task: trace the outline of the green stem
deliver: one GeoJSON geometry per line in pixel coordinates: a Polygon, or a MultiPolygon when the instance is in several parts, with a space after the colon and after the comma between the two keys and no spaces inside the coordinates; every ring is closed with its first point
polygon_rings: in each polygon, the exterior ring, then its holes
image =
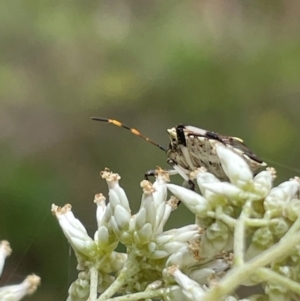
{"type": "Polygon", "coordinates": [[[108,299],[116,293],[121,287],[127,283],[130,278],[140,270],[140,265],[137,261],[135,255],[131,254],[129,254],[128,260],[116,279],[115,280],[107,289],[108,290],[104,291],[96,301],[103,301],[108,299]]]}
{"type": "Polygon", "coordinates": [[[227,225],[233,230],[236,224],[236,219],[235,219],[231,217],[226,214],[222,213],[209,212],[208,211],[207,216],[213,218],[218,219],[223,222],[227,225]]]}
{"type": "Polygon", "coordinates": [[[260,268],[257,273],[258,276],[264,281],[272,281],[277,283],[287,288],[288,290],[293,291],[298,294],[300,294],[300,284],[288,278],[277,273],[270,269],[266,268],[260,268]]]}
{"type": "Polygon", "coordinates": [[[245,218],[245,222],[248,227],[258,227],[271,226],[269,225],[274,224],[278,222],[275,220],[267,220],[255,218],[245,218]]]}
{"type": "Polygon", "coordinates": [[[97,295],[98,277],[98,270],[96,268],[92,267],[89,269],[90,273],[90,293],[89,298],[91,301],[95,301],[97,299],[97,295]]]}
{"type": "Polygon", "coordinates": [[[234,265],[236,266],[240,266],[244,264],[244,253],[245,245],[244,247],[245,241],[245,213],[242,211],[238,220],[237,221],[234,233],[234,243],[233,247],[234,253],[234,265]]]}
{"type": "Polygon", "coordinates": [[[155,298],[159,299],[159,297],[163,296],[165,291],[165,289],[159,288],[161,289],[152,290],[148,290],[144,292],[135,293],[108,299],[105,301],[126,301],[131,300],[129,301],[141,300],[149,298],[155,298]]]}
{"type": "Polygon", "coordinates": [[[234,231],[234,243],[233,247],[234,253],[234,265],[236,266],[240,266],[244,264],[245,243],[245,237],[246,225],[245,221],[249,216],[251,209],[252,202],[253,201],[249,200],[244,204],[243,209],[239,217],[236,222],[236,225],[234,231]]]}

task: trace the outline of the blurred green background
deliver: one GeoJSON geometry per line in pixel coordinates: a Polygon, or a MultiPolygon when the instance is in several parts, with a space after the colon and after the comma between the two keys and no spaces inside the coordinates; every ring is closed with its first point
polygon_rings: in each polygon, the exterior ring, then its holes
{"type": "MultiPolygon", "coordinates": [[[[141,194],[140,185],[144,172],[156,166],[167,167],[165,154],[126,131],[108,124],[90,121],[91,115],[118,119],[136,128],[162,145],[168,145],[166,129],[180,123],[189,124],[232,136],[242,137],[248,146],[278,171],[277,183],[300,173],[299,155],[300,63],[300,2],[295,0],[233,1],[210,0],[196,1],[148,1],[144,0],[106,1],[9,0],[0,2],[0,102],[0,164],[1,168],[0,195],[0,238],[9,240],[14,252],[7,261],[0,285],[20,282],[28,274],[34,272],[42,277],[42,285],[29,300],[65,300],[70,282],[76,278],[75,261],[69,254],[68,246],[55,218],[50,213],[51,204],[63,205],[71,202],[75,214],[86,226],[92,236],[96,228],[94,194],[100,192],[107,194],[106,184],[98,175],[106,166],[122,176],[121,183],[129,196],[134,213],[138,207],[141,194]]],[[[169,227],[180,226],[191,222],[192,218],[182,205],[170,218],[169,227]]]]}

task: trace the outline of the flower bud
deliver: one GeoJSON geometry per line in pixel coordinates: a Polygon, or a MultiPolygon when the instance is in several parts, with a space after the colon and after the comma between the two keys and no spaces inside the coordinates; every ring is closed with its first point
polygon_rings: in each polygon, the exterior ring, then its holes
{"type": "Polygon", "coordinates": [[[246,252],[245,256],[245,260],[247,261],[253,258],[274,244],[274,238],[273,234],[268,227],[263,227],[256,230],[252,237],[252,241],[246,252]]]}
{"type": "Polygon", "coordinates": [[[229,149],[220,143],[216,143],[216,151],[222,165],[222,167],[225,173],[230,180],[230,182],[238,186],[239,187],[243,187],[251,182],[253,177],[252,173],[249,166],[245,160],[240,155],[236,154],[233,150],[229,149]]]}
{"type": "Polygon", "coordinates": [[[218,178],[211,173],[207,172],[205,168],[201,167],[191,173],[191,177],[196,179],[198,185],[202,195],[207,199],[209,199],[211,194],[211,191],[206,189],[203,185],[205,184],[212,183],[219,183],[220,181],[218,178]]]}
{"type": "Polygon", "coordinates": [[[135,215],[135,230],[137,230],[141,228],[145,223],[149,223],[154,226],[156,222],[156,209],[153,196],[155,191],[151,183],[145,180],[141,182],[141,186],[143,189],[143,194],[140,208],[139,212],[135,215]]]}
{"type": "MultiPolygon", "coordinates": [[[[114,201],[116,201],[122,205],[127,211],[131,211],[130,210],[129,202],[126,195],[124,191],[119,185],[119,180],[122,178],[116,173],[112,173],[109,169],[105,169],[105,170],[101,172],[101,176],[105,179],[108,185],[110,192],[109,190],[109,195],[113,190],[116,195],[116,197],[114,197],[114,201]]],[[[111,203],[111,198],[110,201],[111,203]]]]}
{"type": "Polygon", "coordinates": [[[168,188],[171,192],[173,194],[184,203],[189,210],[199,217],[206,217],[207,212],[211,210],[211,206],[207,200],[195,192],[180,186],[172,184],[168,184],[167,186],[168,188]]]}
{"type": "Polygon", "coordinates": [[[279,216],[281,216],[287,204],[295,195],[299,189],[300,184],[298,179],[292,179],[289,181],[287,181],[272,189],[271,190],[267,197],[265,198],[264,203],[265,210],[267,211],[267,217],[269,218],[279,216]]]}
{"type": "Polygon", "coordinates": [[[100,250],[103,251],[107,252],[111,252],[117,247],[118,243],[116,236],[111,227],[107,228],[106,226],[101,226],[96,232],[94,238],[94,239],[97,243],[100,250]]]}
{"type": "Polygon", "coordinates": [[[196,300],[201,300],[205,294],[205,292],[201,286],[196,282],[192,280],[187,276],[180,271],[176,266],[171,266],[173,267],[168,268],[168,273],[172,275],[177,283],[181,286],[183,294],[185,295],[185,300],[195,301],[196,300]]]}
{"type": "Polygon", "coordinates": [[[300,200],[298,199],[292,199],[286,206],[284,211],[285,215],[290,221],[295,221],[298,217],[299,219],[300,213],[300,200]]]}
{"type": "Polygon", "coordinates": [[[169,257],[166,264],[167,267],[174,265],[177,265],[181,270],[185,270],[187,267],[196,265],[198,262],[198,261],[195,257],[193,252],[190,247],[191,246],[185,245],[184,245],[169,257]]]}
{"type": "Polygon", "coordinates": [[[120,232],[121,231],[127,231],[129,227],[129,223],[131,216],[131,215],[125,208],[120,205],[117,205],[115,208],[114,213],[114,217],[118,226],[120,232]]]}
{"type": "Polygon", "coordinates": [[[291,226],[292,222],[291,222],[287,219],[283,217],[281,217],[279,218],[273,219],[271,224],[270,224],[269,228],[273,235],[279,238],[283,237],[286,232],[288,231],[291,226]]]}
{"type": "Polygon", "coordinates": [[[94,202],[97,206],[96,217],[98,225],[98,227],[103,223],[103,219],[105,214],[106,208],[105,197],[100,193],[95,195],[94,202]]]}
{"type": "Polygon", "coordinates": [[[218,183],[210,183],[202,184],[202,188],[203,187],[211,191],[215,194],[223,196],[227,198],[229,202],[233,204],[234,205],[239,205],[243,204],[247,196],[247,195],[243,190],[232,184],[225,182],[220,182],[218,183]]]}
{"type": "Polygon", "coordinates": [[[261,198],[265,198],[268,194],[270,191],[272,187],[273,181],[274,180],[276,176],[276,172],[274,168],[270,168],[270,167],[265,170],[260,172],[255,176],[253,180],[254,188],[254,192],[260,196],[261,198]]]}
{"type": "Polygon", "coordinates": [[[185,296],[182,291],[181,287],[178,285],[174,285],[172,286],[168,286],[164,291],[164,300],[169,301],[180,301],[185,300],[185,296]]]}
{"type": "Polygon", "coordinates": [[[209,226],[201,237],[201,243],[200,248],[201,256],[211,258],[217,254],[224,250],[232,250],[233,233],[229,229],[226,224],[218,220],[209,226]]]}
{"type": "Polygon", "coordinates": [[[273,281],[267,281],[264,287],[265,293],[269,298],[268,300],[285,301],[289,300],[293,300],[290,296],[290,292],[286,286],[279,283],[277,283],[273,281]]]}
{"type": "Polygon", "coordinates": [[[151,239],[153,235],[152,226],[150,223],[146,223],[138,230],[134,232],[134,242],[137,244],[144,244],[148,243],[151,239]]]}
{"type": "Polygon", "coordinates": [[[162,232],[162,233],[156,236],[155,241],[157,245],[155,250],[161,250],[165,252],[169,255],[175,253],[189,242],[194,240],[198,238],[199,236],[199,229],[197,225],[189,225],[181,228],[162,232]]]}
{"type": "Polygon", "coordinates": [[[116,252],[112,252],[110,258],[109,256],[110,265],[110,269],[111,269],[110,273],[120,271],[123,267],[128,257],[128,255],[124,253],[116,252]]]}
{"type": "Polygon", "coordinates": [[[154,191],[153,195],[155,208],[156,206],[157,208],[160,204],[165,202],[167,198],[167,188],[166,183],[169,182],[169,173],[161,169],[157,169],[157,173],[156,180],[153,184],[154,191]]]}
{"type": "Polygon", "coordinates": [[[68,291],[69,295],[67,299],[67,301],[73,301],[77,300],[82,301],[87,300],[89,295],[90,289],[90,273],[86,271],[83,271],[78,274],[78,279],[75,280],[70,286],[68,291]]]}

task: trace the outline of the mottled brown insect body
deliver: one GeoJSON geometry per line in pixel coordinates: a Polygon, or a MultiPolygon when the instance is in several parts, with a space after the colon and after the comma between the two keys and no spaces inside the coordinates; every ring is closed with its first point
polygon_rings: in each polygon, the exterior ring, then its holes
{"type": "Polygon", "coordinates": [[[170,141],[169,147],[167,151],[167,157],[172,160],[174,164],[178,165],[186,174],[200,167],[205,167],[208,171],[212,173],[221,180],[227,180],[227,177],[224,172],[214,147],[216,143],[221,143],[245,159],[252,171],[255,172],[259,167],[267,165],[259,158],[245,145],[241,139],[222,135],[191,126],[178,126],[168,130],[170,141]]]}
{"type": "MultiPolygon", "coordinates": [[[[216,143],[221,143],[225,146],[231,149],[245,160],[248,164],[251,170],[254,172],[260,167],[267,165],[246,146],[240,138],[226,136],[222,135],[192,126],[179,125],[167,130],[170,139],[169,148],[167,149],[161,146],[147,137],[143,135],[137,130],[126,125],[116,120],[112,119],[94,117],[91,119],[95,120],[107,122],[131,131],[135,135],[147,141],[165,151],[168,159],[167,161],[175,170],[169,174],[175,173],[179,174],[193,186],[189,178],[189,173],[200,167],[204,167],[218,178],[221,180],[227,180],[227,177],[223,169],[214,147],[216,143]]],[[[153,171],[150,171],[145,174],[146,177],[153,174],[153,171]]]]}

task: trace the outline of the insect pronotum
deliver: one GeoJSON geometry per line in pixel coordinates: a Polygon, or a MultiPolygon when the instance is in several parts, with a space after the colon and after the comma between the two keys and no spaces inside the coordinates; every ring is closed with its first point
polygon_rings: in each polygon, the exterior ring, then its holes
{"type": "MultiPolygon", "coordinates": [[[[149,138],[143,135],[136,129],[130,127],[117,120],[97,117],[92,117],[93,120],[105,122],[124,128],[130,131],[135,135],[154,145],[165,152],[167,156],[167,162],[174,168],[170,172],[170,174],[179,173],[190,185],[192,189],[194,185],[190,180],[188,175],[192,171],[200,167],[204,167],[218,178],[221,180],[227,180],[227,177],[223,170],[222,166],[219,159],[214,150],[214,145],[216,140],[232,150],[243,158],[247,163],[252,171],[255,172],[258,168],[267,165],[262,160],[245,145],[242,139],[235,137],[221,135],[217,133],[192,126],[179,125],[167,130],[170,141],[168,148],[165,148],[155,142],[149,138]]],[[[154,174],[152,170],[145,174],[146,179],[147,177],[154,174]]]]}

